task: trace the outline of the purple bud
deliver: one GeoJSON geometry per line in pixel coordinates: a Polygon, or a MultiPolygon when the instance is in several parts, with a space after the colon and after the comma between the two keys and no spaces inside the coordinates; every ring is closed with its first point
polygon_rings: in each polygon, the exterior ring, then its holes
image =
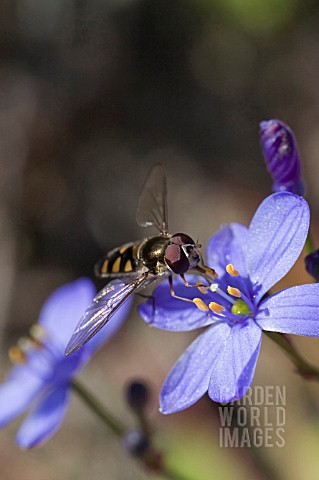
{"type": "Polygon", "coordinates": [[[260,123],[260,131],[261,143],[264,157],[266,162],[267,168],[273,179],[273,192],[286,191],[300,195],[304,195],[304,186],[301,177],[301,167],[297,144],[294,135],[288,126],[284,122],[274,119],[275,120],[264,121],[260,123]]]}
{"type": "Polygon", "coordinates": [[[126,400],[129,406],[134,410],[142,410],[146,405],[148,401],[150,395],[148,386],[144,382],[140,381],[134,381],[129,384],[126,389],[126,400]]]}
{"type": "Polygon", "coordinates": [[[123,445],[126,450],[130,453],[135,456],[140,456],[145,455],[148,451],[150,447],[148,440],[142,432],[136,429],[128,431],[123,440],[123,445]]]}
{"type": "Polygon", "coordinates": [[[318,249],[308,254],[305,258],[305,266],[308,273],[315,278],[316,281],[319,282],[319,249],[318,249]]]}

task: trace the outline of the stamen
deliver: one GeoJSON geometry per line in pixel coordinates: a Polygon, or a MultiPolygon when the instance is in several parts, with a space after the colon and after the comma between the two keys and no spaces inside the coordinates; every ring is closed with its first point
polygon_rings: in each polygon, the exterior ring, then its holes
{"type": "Polygon", "coordinates": [[[239,276],[239,272],[236,270],[232,264],[228,264],[226,267],[226,269],[227,273],[228,273],[232,276],[239,276]]]}
{"type": "Polygon", "coordinates": [[[227,288],[227,292],[231,295],[237,298],[241,298],[241,293],[239,289],[229,286],[227,288]]]}
{"type": "Polygon", "coordinates": [[[27,362],[26,356],[22,350],[17,346],[13,346],[9,348],[8,353],[9,358],[12,364],[23,364],[27,362]]]}
{"type": "Polygon", "coordinates": [[[210,302],[209,307],[215,314],[219,314],[226,309],[221,305],[215,302],[210,302]]]}
{"type": "Polygon", "coordinates": [[[44,328],[39,324],[34,324],[29,328],[30,337],[34,345],[38,348],[42,348],[43,346],[43,341],[47,338],[47,334],[44,328]]]}
{"type": "Polygon", "coordinates": [[[192,300],[192,301],[197,307],[200,310],[206,312],[210,309],[208,307],[203,301],[203,300],[197,297],[192,300]]]}
{"type": "Polygon", "coordinates": [[[209,288],[210,288],[210,289],[213,293],[217,293],[218,289],[219,289],[219,285],[216,283],[212,283],[209,288]]]}
{"type": "Polygon", "coordinates": [[[34,346],[34,342],[30,339],[27,337],[20,337],[17,343],[18,348],[25,354],[29,352],[33,347],[34,346]]]}
{"type": "Polygon", "coordinates": [[[224,292],[224,291],[220,289],[218,284],[216,283],[214,283],[210,285],[210,289],[212,292],[220,295],[228,301],[233,304],[235,304],[235,300],[229,295],[224,292]]]}
{"type": "Polygon", "coordinates": [[[207,287],[206,287],[199,281],[197,281],[196,284],[198,288],[198,289],[201,293],[205,294],[209,293],[207,291],[207,287]]]}

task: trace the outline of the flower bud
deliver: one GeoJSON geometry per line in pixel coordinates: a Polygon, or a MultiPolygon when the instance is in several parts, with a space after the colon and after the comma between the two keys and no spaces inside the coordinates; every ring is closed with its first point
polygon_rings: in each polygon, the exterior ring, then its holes
{"type": "Polygon", "coordinates": [[[150,447],[148,439],[145,436],[140,430],[135,429],[128,431],[123,440],[123,445],[126,450],[131,454],[135,456],[141,456],[145,455],[148,451],[150,447]]]}
{"type": "Polygon", "coordinates": [[[305,258],[305,266],[308,273],[315,278],[316,281],[319,282],[319,249],[318,249],[308,254],[305,258]]]}
{"type": "Polygon", "coordinates": [[[288,126],[284,122],[275,119],[267,121],[260,122],[260,131],[261,143],[264,157],[266,162],[267,168],[274,182],[273,187],[273,192],[286,191],[300,195],[304,195],[304,186],[301,177],[301,167],[297,144],[294,135],[288,126]]]}
{"type": "Polygon", "coordinates": [[[126,389],[126,400],[129,406],[134,410],[141,410],[145,407],[149,400],[150,394],[148,386],[144,382],[140,381],[134,381],[129,384],[126,389]]]}

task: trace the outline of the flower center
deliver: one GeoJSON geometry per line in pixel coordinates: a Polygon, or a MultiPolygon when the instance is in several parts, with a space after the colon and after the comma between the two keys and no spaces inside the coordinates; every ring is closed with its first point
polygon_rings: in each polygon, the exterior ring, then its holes
{"type": "Polygon", "coordinates": [[[24,364],[28,362],[27,354],[28,354],[35,350],[41,350],[45,348],[44,340],[48,337],[43,327],[39,324],[35,324],[30,327],[29,333],[29,337],[22,337],[18,340],[17,344],[9,348],[8,353],[9,358],[13,364],[24,364]]]}
{"type": "Polygon", "coordinates": [[[30,328],[28,337],[23,337],[18,340],[17,345],[11,347],[8,351],[9,358],[13,364],[18,364],[27,365],[29,370],[39,377],[46,379],[51,374],[52,366],[57,362],[57,353],[51,341],[48,341],[48,335],[44,328],[39,324],[35,324],[30,328]]]}
{"type": "Polygon", "coordinates": [[[249,307],[245,301],[241,299],[238,299],[232,307],[231,310],[232,313],[236,315],[246,315],[244,316],[251,315],[251,313],[252,313],[249,307]]]}
{"type": "MultiPolygon", "coordinates": [[[[198,290],[202,293],[207,294],[211,292],[220,296],[224,300],[231,304],[230,310],[233,315],[240,316],[245,316],[252,315],[253,306],[248,298],[237,288],[230,285],[227,288],[227,293],[221,288],[217,282],[212,283],[209,285],[204,285],[200,282],[197,282],[198,290]]],[[[204,302],[201,298],[195,298],[191,301],[202,311],[209,312],[209,310],[218,315],[222,316],[225,309],[225,306],[215,301],[210,302],[209,304],[204,302]]],[[[228,264],[225,269],[228,274],[233,277],[240,277],[239,272],[234,268],[232,264],[228,264]]]]}

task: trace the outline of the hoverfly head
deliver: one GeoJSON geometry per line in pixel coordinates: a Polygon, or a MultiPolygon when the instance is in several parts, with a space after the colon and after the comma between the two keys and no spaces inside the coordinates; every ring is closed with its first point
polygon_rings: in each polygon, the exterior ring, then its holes
{"type": "Polygon", "coordinates": [[[172,236],[168,245],[165,252],[165,261],[167,265],[174,273],[178,274],[182,274],[186,273],[189,269],[194,268],[199,264],[200,260],[200,256],[197,250],[197,245],[192,238],[185,234],[181,233],[177,233],[172,236]]]}

